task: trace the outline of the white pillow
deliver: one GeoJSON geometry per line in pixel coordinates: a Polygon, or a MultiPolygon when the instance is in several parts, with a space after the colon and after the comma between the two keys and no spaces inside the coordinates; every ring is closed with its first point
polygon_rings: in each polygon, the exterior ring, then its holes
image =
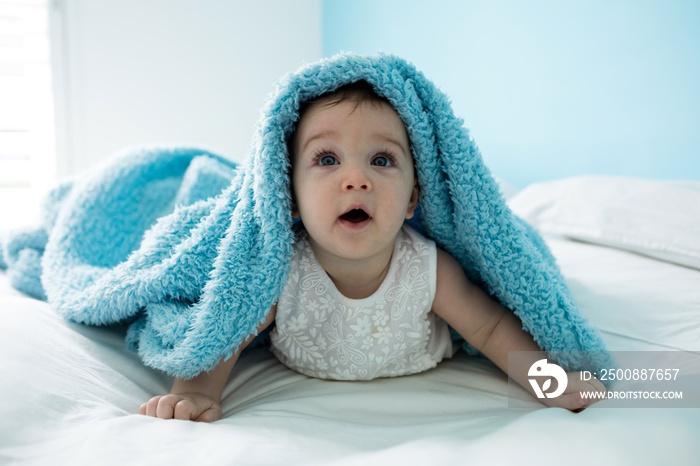
{"type": "Polygon", "coordinates": [[[636,252],[662,260],[700,269],[700,181],[663,181],[604,176],[583,176],[548,182],[537,183],[525,188],[508,201],[513,211],[543,233],[565,236],[574,239],[636,252]]]}

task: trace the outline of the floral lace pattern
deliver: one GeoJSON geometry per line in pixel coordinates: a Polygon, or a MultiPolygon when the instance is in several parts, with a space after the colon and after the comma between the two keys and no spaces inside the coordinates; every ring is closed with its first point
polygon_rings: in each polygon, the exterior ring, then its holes
{"type": "Polygon", "coordinates": [[[276,321],[276,328],[271,332],[272,351],[285,365],[303,374],[319,378],[342,380],[368,380],[373,378],[411,374],[433,368],[442,357],[429,354],[427,348],[431,335],[445,332],[431,332],[431,322],[447,327],[443,320],[428,317],[435,294],[436,264],[436,249],[433,242],[404,227],[398,235],[387,276],[381,286],[372,296],[362,299],[350,299],[341,294],[315,258],[305,233],[296,242],[288,280],[278,302],[276,321]]]}

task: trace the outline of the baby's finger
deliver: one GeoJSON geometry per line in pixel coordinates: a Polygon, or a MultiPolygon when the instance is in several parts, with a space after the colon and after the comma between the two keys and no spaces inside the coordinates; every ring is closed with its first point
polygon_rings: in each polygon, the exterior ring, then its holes
{"type": "Polygon", "coordinates": [[[606,392],[607,390],[605,386],[599,380],[595,379],[594,379],[588,383],[592,385],[594,390],[598,392],[606,392]]]}
{"type": "Polygon", "coordinates": [[[586,400],[581,396],[579,392],[575,392],[571,393],[568,393],[561,396],[557,399],[557,405],[571,411],[578,411],[582,409],[586,406],[586,400]]]}
{"type": "Polygon", "coordinates": [[[172,419],[174,415],[174,411],[177,404],[182,398],[176,395],[169,394],[161,397],[157,404],[156,413],[156,417],[163,419],[172,419]]]}
{"type": "Polygon", "coordinates": [[[196,407],[192,401],[185,399],[181,399],[174,407],[173,418],[183,420],[192,420],[196,418],[199,413],[197,412],[196,407]]]}
{"type": "Polygon", "coordinates": [[[146,403],[140,407],[146,411],[142,413],[148,416],[155,417],[156,417],[157,407],[159,401],[161,397],[162,396],[155,396],[157,397],[153,397],[146,403]],[[145,405],[145,410],[144,408],[145,405]]]}
{"type": "Polygon", "coordinates": [[[201,414],[200,416],[195,419],[197,421],[210,423],[221,419],[221,409],[217,406],[212,406],[201,414]]]}

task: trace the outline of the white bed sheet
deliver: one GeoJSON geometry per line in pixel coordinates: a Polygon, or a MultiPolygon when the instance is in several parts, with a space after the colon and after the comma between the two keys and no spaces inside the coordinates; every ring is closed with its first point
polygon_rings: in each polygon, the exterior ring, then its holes
{"type": "MultiPolygon", "coordinates": [[[[431,371],[413,376],[364,382],[337,382],[312,379],[286,369],[263,347],[244,354],[225,390],[224,419],[213,424],[158,420],[134,414],[145,399],[168,390],[171,379],[141,365],[136,355],[125,349],[121,330],[90,328],[65,323],[45,303],[28,298],[10,288],[4,275],[0,273],[0,354],[0,464],[223,464],[268,465],[467,464],[610,464],[622,465],[700,464],[700,409],[605,408],[605,401],[577,415],[561,409],[508,409],[506,376],[485,360],[460,354],[431,371]]],[[[561,239],[547,239],[579,304],[602,333],[611,350],[700,349],[700,271],[613,249],[561,239]]]]}

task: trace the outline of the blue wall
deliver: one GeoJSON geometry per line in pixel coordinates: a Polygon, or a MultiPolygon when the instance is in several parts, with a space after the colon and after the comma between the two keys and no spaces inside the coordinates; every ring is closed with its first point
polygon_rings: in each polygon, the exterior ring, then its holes
{"type": "Polygon", "coordinates": [[[462,117],[495,174],[520,187],[530,182],[578,174],[606,174],[661,178],[700,179],[700,0],[595,0],[581,1],[559,0],[323,0],[324,56],[345,50],[361,53],[390,52],[410,60],[450,96],[457,114],[462,117]]]}

